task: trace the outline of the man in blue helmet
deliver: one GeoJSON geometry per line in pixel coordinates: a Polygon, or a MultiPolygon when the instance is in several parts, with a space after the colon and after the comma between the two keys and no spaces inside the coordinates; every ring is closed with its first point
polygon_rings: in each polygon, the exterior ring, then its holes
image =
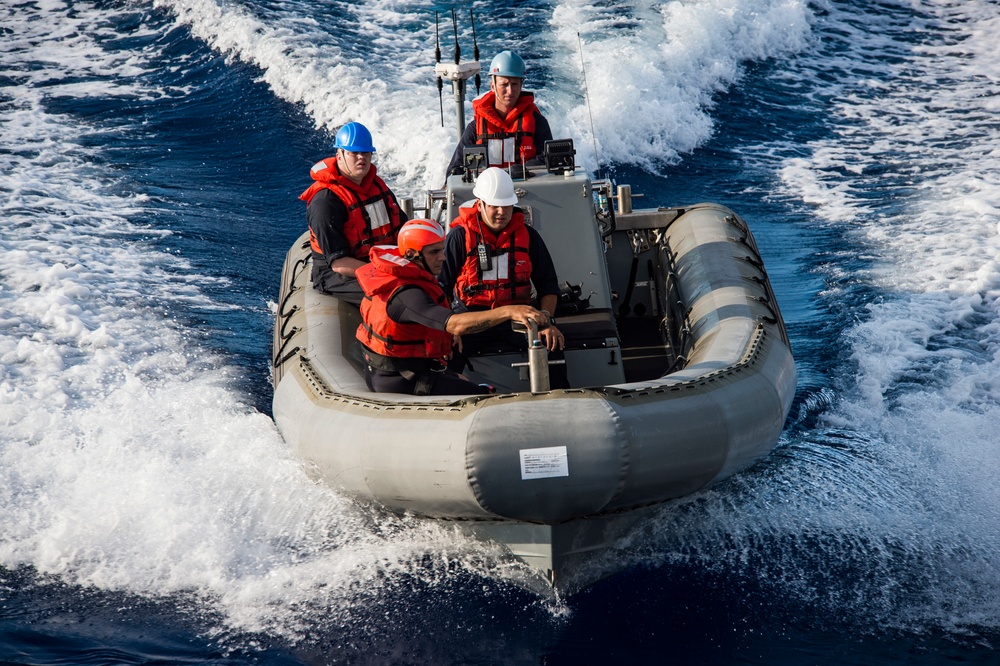
{"type": "Polygon", "coordinates": [[[553,138],[549,123],[534,104],[534,94],[522,89],[526,73],[525,63],[521,57],[510,51],[503,51],[491,61],[489,72],[490,90],[482,96],[473,101],[474,119],[467,126],[448,166],[446,175],[459,174],[465,169],[462,162],[464,146],[483,145],[487,150],[488,166],[504,168],[521,163],[528,163],[541,154],[545,142],[553,138]]]}
{"type": "Polygon", "coordinates": [[[355,270],[368,262],[370,249],[377,244],[395,245],[398,230],[406,220],[394,195],[378,175],[371,159],[374,149],[371,133],[365,126],[356,122],[349,122],[339,129],[335,138],[336,155],[317,162],[310,171],[314,182],[299,198],[307,202],[307,215],[313,259],[312,282],[316,289],[360,306],[364,295],[355,276],[355,270]]]}

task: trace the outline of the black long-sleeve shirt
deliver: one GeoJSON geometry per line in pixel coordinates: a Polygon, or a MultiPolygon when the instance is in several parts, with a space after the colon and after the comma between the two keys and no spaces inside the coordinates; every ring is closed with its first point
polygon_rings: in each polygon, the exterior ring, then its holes
{"type": "MultiPolygon", "coordinates": [[[[560,293],[557,274],[550,254],[540,234],[534,229],[526,226],[529,238],[528,252],[532,268],[531,279],[538,297],[549,295],[556,295],[560,293]]],[[[446,259],[439,280],[447,294],[457,297],[454,293],[455,285],[465,263],[467,255],[466,244],[466,231],[464,227],[455,226],[449,231],[445,245],[446,259]]]]}

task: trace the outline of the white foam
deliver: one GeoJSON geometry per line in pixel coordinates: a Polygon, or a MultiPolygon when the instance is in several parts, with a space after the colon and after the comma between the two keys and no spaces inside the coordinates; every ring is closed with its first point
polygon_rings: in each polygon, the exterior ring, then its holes
{"type": "Polygon", "coordinates": [[[745,64],[793,53],[803,49],[809,34],[810,10],[802,0],[768,0],[760,3],[735,0],[707,0],[699,2],[659,2],[619,3],[561,2],[552,15],[553,34],[562,47],[553,65],[570,85],[582,79],[581,40],[590,108],[579,99],[561,98],[558,112],[568,117],[567,127],[586,152],[592,153],[591,113],[603,163],[633,164],[652,170],[665,163],[671,163],[708,140],[714,131],[713,96],[729,88],[741,78],[745,64]]]}

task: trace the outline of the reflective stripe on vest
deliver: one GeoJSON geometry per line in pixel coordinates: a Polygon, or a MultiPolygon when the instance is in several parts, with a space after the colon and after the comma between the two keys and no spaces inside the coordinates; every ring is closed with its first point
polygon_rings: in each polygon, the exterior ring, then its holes
{"type": "Polygon", "coordinates": [[[530,237],[521,211],[515,207],[511,221],[496,237],[485,225],[481,225],[476,207],[460,209],[460,216],[452,223],[465,229],[465,261],[456,279],[455,289],[460,300],[468,306],[483,306],[492,308],[512,304],[529,304],[531,296],[531,277],[532,267],[529,251],[530,237]],[[479,264],[477,247],[481,238],[493,265],[487,270],[483,270],[479,264]]]}
{"type": "MultiPolygon", "coordinates": [[[[395,242],[396,234],[402,223],[400,210],[393,194],[377,175],[373,164],[370,173],[359,186],[341,175],[336,166],[336,157],[331,157],[321,161],[312,168],[311,174],[315,181],[300,197],[308,204],[320,189],[329,189],[340,199],[347,209],[347,217],[343,230],[353,257],[362,260],[367,259],[371,247],[379,244],[395,242]]],[[[322,254],[314,232],[310,232],[311,245],[314,252],[322,254]]]]}
{"type": "Polygon", "coordinates": [[[533,101],[533,94],[529,92],[522,92],[514,108],[507,114],[506,118],[501,118],[495,108],[495,94],[491,91],[480,98],[473,101],[473,107],[475,115],[476,143],[487,147],[488,166],[506,167],[520,162],[523,156],[524,161],[535,157],[537,150],[534,144],[535,114],[537,108],[533,101]]]}
{"type": "Polygon", "coordinates": [[[446,331],[442,331],[417,324],[405,324],[393,321],[388,315],[387,309],[389,301],[401,289],[408,286],[418,287],[442,307],[448,307],[448,299],[434,277],[424,269],[400,256],[397,248],[381,246],[371,252],[371,263],[358,269],[355,274],[365,294],[361,306],[362,322],[357,329],[356,336],[366,347],[377,354],[393,358],[415,358],[438,359],[446,358],[451,355],[452,335],[446,331]]]}

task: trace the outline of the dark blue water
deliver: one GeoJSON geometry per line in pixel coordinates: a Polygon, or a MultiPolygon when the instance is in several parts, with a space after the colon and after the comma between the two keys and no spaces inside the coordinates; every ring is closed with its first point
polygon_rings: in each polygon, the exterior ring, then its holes
{"type": "Polygon", "coordinates": [[[595,565],[596,583],[566,598],[546,593],[523,566],[444,527],[361,507],[310,481],[272,427],[268,362],[273,307],[284,253],[305,227],[302,192],[310,164],[330,153],[332,129],[358,119],[375,131],[379,171],[403,195],[439,185],[454,140],[452,127],[441,128],[431,66],[434,5],[166,1],[8,4],[0,8],[0,444],[0,662],[21,664],[200,663],[472,663],[885,664],[994,663],[1000,613],[1000,491],[996,490],[1000,339],[1000,132],[994,119],[1000,56],[994,44],[1000,7],[990,1],[728,0],[616,4],[526,3],[476,5],[483,58],[510,45],[529,59],[529,78],[558,134],[575,136],[581,159],[644,195],[642,207],[716,201],[739,211],[755,232],[790,332],[800,383],[784,436],[769,459],[720,485],[670,505],[595,565]],[[586,45],[584,98],[577,33],[586,45]]]}

